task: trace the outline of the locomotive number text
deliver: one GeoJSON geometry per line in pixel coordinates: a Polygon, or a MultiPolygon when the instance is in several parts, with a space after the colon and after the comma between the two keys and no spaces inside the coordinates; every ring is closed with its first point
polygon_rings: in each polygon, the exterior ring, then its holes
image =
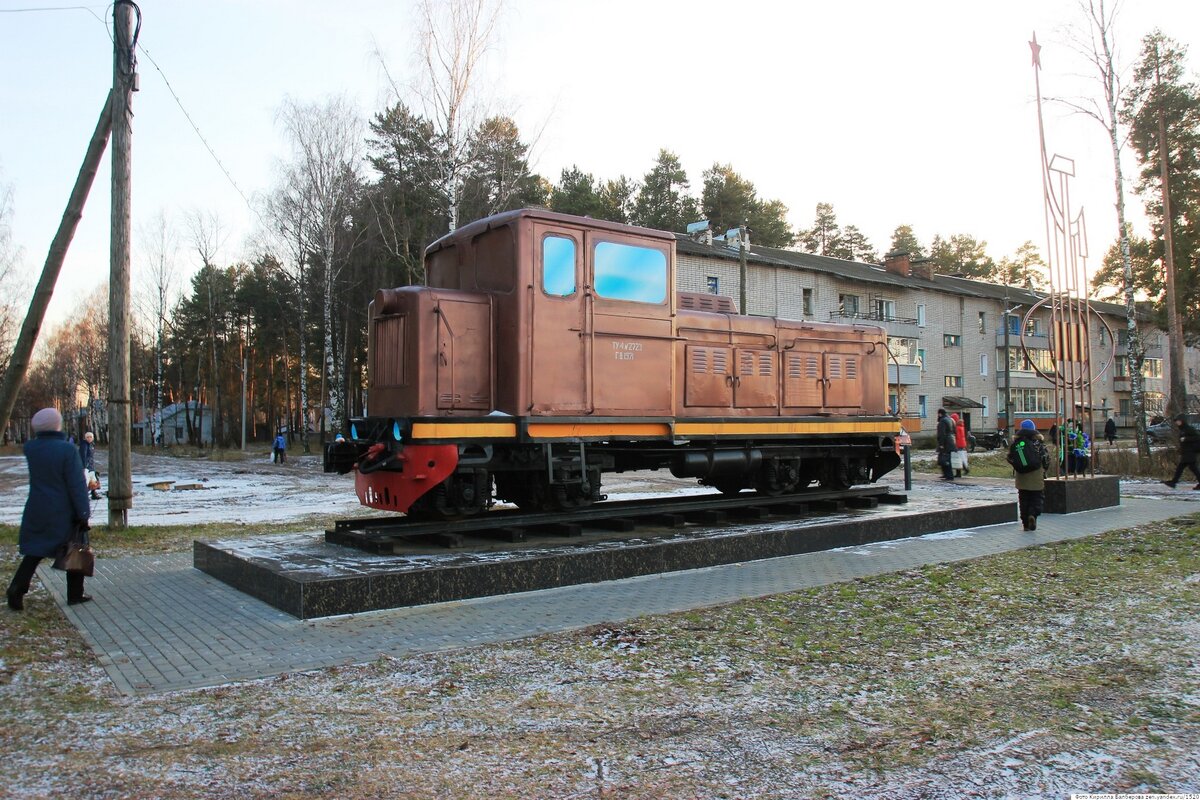
{"type": "Polygon", "coordinates": [[[614,352],[615,360],[630,361],[634,360],[636,353],[641,351],[643,347],[642,343],[616,341],[612,343],[614,352]]]}

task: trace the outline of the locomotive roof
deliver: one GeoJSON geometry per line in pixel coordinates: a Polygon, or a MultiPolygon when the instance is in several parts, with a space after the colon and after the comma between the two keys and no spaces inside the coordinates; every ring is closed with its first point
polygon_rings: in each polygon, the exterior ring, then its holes
{"type": "Polygon", "coordinates": [[[465,238],[471,238],[488,230],[510,224],[514,221],[523,218],[528,218],[566,225],[586,225],[590,228],[669,241],[675,241],[675,234],[663,231],[556,212],[541,208],[524,208],[500,213],[474,221],[449,233],[430,244],[426,249],[426,256],[432,253],[465,238]]]}

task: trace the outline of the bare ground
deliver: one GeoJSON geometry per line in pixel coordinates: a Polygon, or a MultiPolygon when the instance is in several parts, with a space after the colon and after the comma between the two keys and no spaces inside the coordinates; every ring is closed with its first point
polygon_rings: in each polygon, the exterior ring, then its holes
{"type": "MultiPolygon", "coordinates": [[[[1071,791],[1200,791],[1200,521],[1189,518],[1083,540],[672,615],[495,645],[305,673],[209,689],[130,698],[117,695],[94,658],[42,588],[29,595],[25,613],[0,612],[0,752],[7,767],[2,793],[16,797],[304,797],[523,798],[1064,797],[1071,791]]],[[[13,564],[10,532],[0,550],[13,564]]]]}

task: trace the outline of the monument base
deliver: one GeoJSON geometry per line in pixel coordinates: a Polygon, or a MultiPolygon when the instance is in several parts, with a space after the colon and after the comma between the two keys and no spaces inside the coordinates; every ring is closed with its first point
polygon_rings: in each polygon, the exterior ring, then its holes
{"type": "Polygon", "coordinates": [[[1120,505],[1119,479],[1115,476],[1099,475],[1088,477],[1046,479],[1045,484],[1044,513],[1066,514],[1120,505]]]}

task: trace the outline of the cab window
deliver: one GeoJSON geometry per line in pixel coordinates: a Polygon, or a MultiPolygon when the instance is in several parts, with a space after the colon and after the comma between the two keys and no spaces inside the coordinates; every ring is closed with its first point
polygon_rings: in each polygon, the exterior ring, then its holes
{"type": "Polygon", "coordinates": [[[605,298],[657,304],[664,302],[667,296],[667,258],[663,251],[646,247],[610,242],[596,243],[594,255],[594,283],[597,294],[605,298]]]}
{"type": "Polygon", "coordinates": [[[548,295],[564,297],[574,294],[576,288],[575,275],[576,253],[576,244],[573,239],[561,236],[548,236],[543,239],[542,268],[542,289],[548,295]]]}

